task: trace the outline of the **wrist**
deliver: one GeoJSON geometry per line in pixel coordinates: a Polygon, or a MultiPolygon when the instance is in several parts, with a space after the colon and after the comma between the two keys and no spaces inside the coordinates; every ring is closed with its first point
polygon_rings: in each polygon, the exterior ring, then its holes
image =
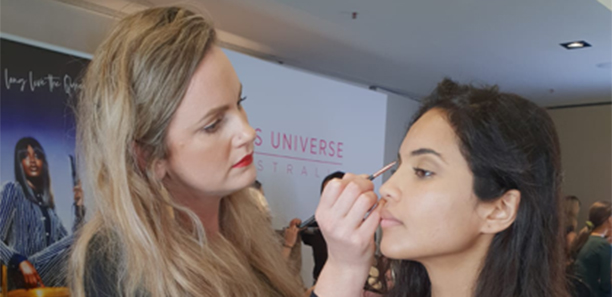
{"type": "Polygon", "coordinates": [[[19,254],[14,254],[10,259],[8,265],[10,268],[14,269],[18,268],[21,263],[28,260],[27,257],[24,256],[19,254]]]}
{"type": "Polygon", "coordinates": [[[319,297],[325,297],[332,296],[336,297],[345,296],[349,297],[356,296],[361,296],[362,290],[368,276],[370,266],[362,264],[335,263],[331,260],[331,264],[329,258],[317,280],[317,284],[314,291],[319,297]]]}

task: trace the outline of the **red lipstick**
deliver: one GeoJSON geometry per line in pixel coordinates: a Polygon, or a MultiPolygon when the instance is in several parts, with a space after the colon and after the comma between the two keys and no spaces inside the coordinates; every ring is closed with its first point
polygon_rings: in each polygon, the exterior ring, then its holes
{"type": "Polygon", "coordinates": [[[246,156],[237,163],[236,164],[231,167],[233,168],[240,168],[248,166],[253,163],[253,155],[252,153],[246,156]]]}

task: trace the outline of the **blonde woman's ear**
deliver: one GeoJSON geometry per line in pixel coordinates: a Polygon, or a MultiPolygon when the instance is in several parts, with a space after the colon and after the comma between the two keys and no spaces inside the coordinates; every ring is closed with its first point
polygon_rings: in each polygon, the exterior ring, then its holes
{"type": "Polygon", "coordinates": [[[159,180],[163,180],[167,173],[167,171],[168,161],[164,159],[160,160],[157,160],[154,165],[155,174],[156,176],[159,180]]]}
{"type": "MultiPolygon", "coordinates": [[[[146,162],[149,153],[144,149],[137,143],[133,141],[132,145],[136,160],[138,166],[141,171],[145,171],[147,166],[146,162]]],[[[164,160],[159,160],[155,161],[154,168],[155,177],[159,180],[162,180],[166,176],[167,170],[167,160],[163,159],[164,160]]]]}
{"type": "Polygon", "coordinates": [[[483,221],[481,232],[489,234],[495,234],[505,230],[513,224],[516,219],[520,203],[521,197],[520,191],[512,189],[506,192],[500,197],[491,202],[481,202],[479,206],[479,213],[483,221]]]}

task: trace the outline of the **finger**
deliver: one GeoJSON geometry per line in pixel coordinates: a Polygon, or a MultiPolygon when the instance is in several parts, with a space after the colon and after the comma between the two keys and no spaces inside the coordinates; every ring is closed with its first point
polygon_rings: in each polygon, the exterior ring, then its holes
{"type": "Polygon", "coordinates": [[[378,199],[377,195],[374,192],[370,191],[361,194],[356,201],[348,213],[345,218],[347,223],[353,228],[358,228],[362,224],[363,220],[368,212],[375,206],[378,199]]]}
{"type": "Polygon", "coordinates": [[[375,209],[371,211],[367,218],[363,222],[359,228],[358,232],[362,232],[366,236],[373,237],[381,221],[381,217],[380,213],[383,208],[385,201],[381,201],[380,203],[376,205],[375,209]]]}
{"type": "Polygon", "coordinates": [[[344,175],[343,180],[348,181],[352,181],[358,183],[359,185],[364,187],[364,189],[368,190],[372,190],[374,189],[374,185],[371,181],[367,179],[368,175],[357,175],[349,173],[348,173],[344,175]]]}
{"type": "Polygon", "coordinates": [[[346,186],[349,183],[340,179],[331,179],[327,184],[321,196],[318,208],[325,210],[331,208],[334,203],[346,186]]]}
{"type": "Polygon", "coordinates": [[[33,288],[36,287],[36,280],[34,276],[33,275],[29,275],[27,276],[27,280],[26,282],[29,288],[33,288]]]}
{"type": "Polygon", "coordinates": [[[40,287],[45,287],[39,274],[37,273],[36,272],[35,276],[37,280],[37,283],[40,284],[40,287]]]}
{"type": "Polygon", "coordinates": [[[365,192],[371,191],[373,190],[373,186],[372,182],[367,180],[354,177],[350,182],[338,198],[336,202],[332,207],[332,211],[336,214],[342,217],[346,216],[349,212],[360,195],[365,192]]]}

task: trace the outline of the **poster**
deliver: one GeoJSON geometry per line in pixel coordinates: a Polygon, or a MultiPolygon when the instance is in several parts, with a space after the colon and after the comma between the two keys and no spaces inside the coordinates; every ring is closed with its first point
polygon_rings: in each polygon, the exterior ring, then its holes
{"type": "Polygon", "coordinates": [[[84,58],[3,38],[0,41],[1,54],[0,73],[0,180],[1,184],[0,209],[0,260],[7,273],[2,275],[9,291],[32,289],[44,286],[48,289],[66,287],[66,266],[74,232],[83,224],[85,211],[83,197],[74,161],[75,141],[75,120],[73,112],[74,101],[80,86],[80,78],[89,60],[84,58]]]}

